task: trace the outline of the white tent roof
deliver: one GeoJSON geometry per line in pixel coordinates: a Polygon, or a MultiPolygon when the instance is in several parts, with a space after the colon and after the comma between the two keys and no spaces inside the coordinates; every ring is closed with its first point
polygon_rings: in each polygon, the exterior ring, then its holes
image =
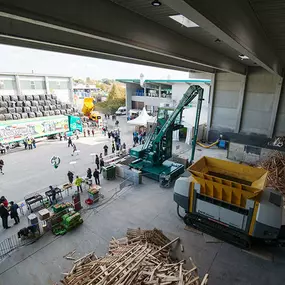
{"type": "Polygon", "coordinates": [[[144,107],[139,116],[136,118],[127,122],[129,124],[139,126],[147,126],[147,122],[155,120],[154,119],[154,117],[148,115],[147,111],[146,111],[145,107],[144,107]]]}

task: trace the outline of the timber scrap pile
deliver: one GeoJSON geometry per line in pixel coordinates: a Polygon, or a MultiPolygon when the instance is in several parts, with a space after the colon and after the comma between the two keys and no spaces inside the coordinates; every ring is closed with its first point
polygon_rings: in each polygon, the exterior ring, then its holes
{"type": "Polygon", "coordinates": [[[126,237],[119,239],[112,238],[109,245],[109,254],[103,257],[98,258],[94,253],[90,253],[82,258],[74,261],[74,265],[69,273],[60,282],[65,285],[139,285],[154,285],[158,284],[163,285],[206,285],[209,277],[207,273],[201,282],[196,267],[190,257],[191,265],[191,270],[186,270],[183,265],[185,261],[175,262],[171,260],[169,252],[172,244],[179,241],[179,238],[170,241],[162,232],[156,229],[152,230],[128,229],[126,237]]]}
{"type": "Polygon", "coordinates": [[[263,168],[267,170],[268,170],[269,173],[267,179],[267,185],[276,189],[280,192],[285,196],[285,157],[281,152],[275,151],[268,158],[263,161],[261,161],[259,165],[263,168]]]}

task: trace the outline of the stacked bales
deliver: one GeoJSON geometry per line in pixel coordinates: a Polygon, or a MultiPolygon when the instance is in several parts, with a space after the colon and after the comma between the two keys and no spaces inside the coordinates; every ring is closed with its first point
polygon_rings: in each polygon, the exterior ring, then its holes
{"type": "Polygon", "coordinates": [[[60,115],[69,115],[74,114],[78,115],[78,110],[70,104],[63,103],[58,99],[56,95],[46,94],[48,95],[6,95],[0,96],[0,121],[7,120],[16,120],[28,118],[33,118],[38,117],[60,115]]]}

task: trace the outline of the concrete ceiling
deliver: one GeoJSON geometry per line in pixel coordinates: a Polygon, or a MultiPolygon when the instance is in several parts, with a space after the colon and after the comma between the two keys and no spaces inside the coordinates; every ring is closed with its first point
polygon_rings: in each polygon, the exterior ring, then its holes
{"type": "Polygon", "coordinates": [[[267,1],[263,0],[216,0],[160,0],[163,4],[159,7],[153,7],[150,0],[81,0],[44,1],[28,0],[24,1],[10,0],[0,0],[0,43],[10,44],[89,56],[164,67],[170,67],[182,70],[199,70],[212,73],[216,69],[245,74],[247,66],[259,65],[273,73],[282,74],[284,55],[284,33],[282,29],[272,34],[273,27],[279,23],[284,23],[282,13],[278,11],[277,3],[282,8],[282,1],[274,0],[267,1]],[[182,14],[200,26],[195,28],[185,28],[168,17],[177,14],[182,14]],[[238,58],[238,54],[246,54],[251,59],[242,61],[238,58]],[[275,18],[270,20],[268,25],[268,18],[273,9],[275,18]],[[265,2],[276,3],[271,6],[265,2]],[[272,41],[267,39],[272,35],[272,41]]]}

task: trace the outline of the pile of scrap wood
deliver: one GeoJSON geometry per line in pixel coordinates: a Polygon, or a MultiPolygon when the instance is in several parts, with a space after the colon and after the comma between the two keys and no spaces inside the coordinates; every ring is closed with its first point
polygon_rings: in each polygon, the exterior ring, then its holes
{"type": "Polygon", "coordinates": [[[171,241],[158,229],[151,230],[129,229],[126,237],[119,239],[112,238],[109,245],[109,254],[103,257],[98,258],[93,252],[75,261],[71,270],[60,282],[65,285],[89,285],[94,284],[99,285],[153,285],[157,284],[164,285],[170,285],[174,284],[181,285],[203,285],[207,284],[208,278],[208,273],[201,281],[198,275],[197,268],[193,263],[190,257],[191,268],[187,270],[184,267],[184,261],[175,262],[171,260],[169,252],[172,244],[179,241],[179,237],[171,241]]]}
{"type": "Polygon", "coordinates": [[[263,161],[261,161],[259,165],[263,168],[267,170],[268,170],[269,173],[267,179],[267,186],[271,186],[279,191],[285,196],[285,157],[281,152],[275,151],[268,158],[263,161]]]}

